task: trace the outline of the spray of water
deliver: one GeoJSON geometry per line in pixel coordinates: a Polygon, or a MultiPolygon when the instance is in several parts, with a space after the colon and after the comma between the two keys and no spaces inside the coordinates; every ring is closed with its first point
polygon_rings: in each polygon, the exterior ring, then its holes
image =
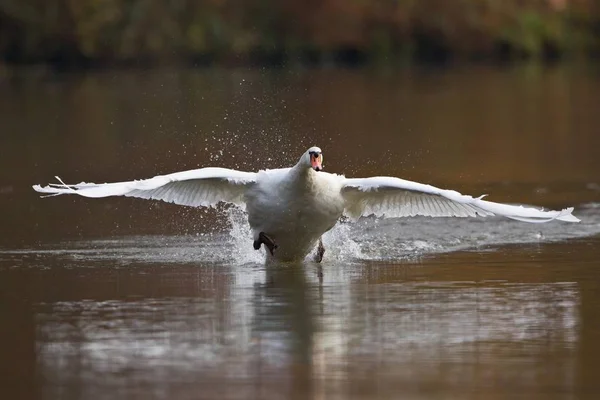
{"type": "Polygon", "coordinates": [[[339,223],[331,230],[323,236],[323,241],[327,251],[326,256],[328,260],[341,261],[345,262],[368,259],[370,258],[368,254],[364,252],[360,244],[355,240],[356,236],[356,233],[351,224],[344,221],[339,223]]]}
{"type": "MultiPolygon", "coordinates": [[[[364,218],[355,223],[341,222],[323,236],[326,251],[324,263],[359,263],[367,260],[392,262],[418,258],[445,252],[472,250],[514,243],[542,243],[596,235],[600,234],[600,207],[597,202],[578,207],[578,215],[583,221],[577,224],[555,223],[539,225],[497,218],[461,219],[419,217],[402,219],[386,219],[364,218]]],[[[252,245],[252,233],[244,211],[234,206],[220,210],[229,225],[224,231],[186,235],[165,236],[148,235],[53,243],[31,249],[0,250],[0,260],[34,254],[52,257],[63,257],[80,262],[86,261],[111,261],[108,265],[123,266],[138,262],[168,264],[172,263],[246,265],[256,266],[260,269],[244,268],[243,271],[259,271],[265,260],[265,250],[255,251],[252,245]]],[[[313,253],[307,257],[312,260],[313,253]]]]}
{"type": "MultiPolygon", "coordinates": [[[[236,207],[231,207],[223,210],[229,227],[229,240],[228,244],[231,252],[230,255],[235,264],[257,263],[265,261],[265,251],[262,247],[259,251],[255,251],[252,246],[252,232],[247,220],[247,213],[241,209],[236,207]]],[[[350,224],[343,222],[337,224],[334,228],[323,236],[323,241],[326,248],[326,260],[348,262],[363,259],[368,259],[371,257],[362,251],[360,244],[354,240],[355,234],[350,224]]],[[[307,259],[312,259],[316,252],[316,247],[312,253],[307,256],[307,259]]]]}
{"type": "Polygon", "coordinates": [[[230,255],[233,263],[237,264],[256,263],[264,262],[265,257],[265,251],[262,247],[257,252],[252,245],[252,232],[247,220],[247,213],[239,207],[229,207],[223,210],[229,227],[229,241],[228,246],[231,252],[230,255]]]}

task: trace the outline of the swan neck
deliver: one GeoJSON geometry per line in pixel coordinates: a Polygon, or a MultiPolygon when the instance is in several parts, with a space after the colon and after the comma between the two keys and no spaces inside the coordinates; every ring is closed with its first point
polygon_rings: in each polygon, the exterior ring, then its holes
{"type": "Polygon", "coordinates": [[[292,170],[294,176],[297,181],[308,182],[312,181],[315,177],[317,173],[317,172],[312,169],[313,168],[308,168],[304,165],[298,164],[292,170]]]}

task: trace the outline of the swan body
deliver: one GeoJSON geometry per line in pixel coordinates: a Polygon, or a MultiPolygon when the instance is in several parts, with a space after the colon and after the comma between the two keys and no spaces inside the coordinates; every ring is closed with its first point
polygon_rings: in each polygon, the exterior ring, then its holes
{"type": "Polygon", "coordinates": [[[483,200],[483,196],[475,198],[454,191],[392,177],[377,177],[352,179],[322,171],[322,151],[317,147],[311,147],[302,156],[297,164],[290,168],[245,172],[222,168],[205,168],[175,173],[144,180],[104,184],[82,183],[74,185],[66,185],[57,177],[59,183],[47,186],[33,185],[35,191],[49,195],[73,194],[93,198],[113,196],[122,196],[161,200],[187,206],[213,206],[220,202],[230,203],[245,207],[254,236],[255,248],[262,243],[270,246],[266,257],[282,261],[295,261],[304,259],[312,250],[325,232],[329,231],[344,214],[355,219],[361,216],[374,215],[381,217],[405,217],[418,215],[436,217],[467,217],[499,215],[525,222],[538,223],[556,220],[571,222],[580,221],[572,214],[573,208],[567,208],[560,211],[545,211],[536,208],[503,204],[483,200]]]}
{"type": "Polygon", "coordinates": [[[340,193],[342,186],[342,177],[310,169],[294,167],[290,169],[262,171],[258,173],[256,183],[246,192],[246,207],[249,223],[256,237],[260,232],[265,232],[277,243],[278,248],[274,255],[280,260],[295,260],[302,259],[312,250],[322,234],[330,230],[337,222],[342,215],[345,207],[344,201],[340,193]]]}

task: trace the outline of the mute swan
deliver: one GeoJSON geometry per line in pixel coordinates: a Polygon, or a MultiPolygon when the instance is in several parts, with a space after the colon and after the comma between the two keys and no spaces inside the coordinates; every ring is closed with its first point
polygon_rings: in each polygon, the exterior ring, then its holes
{"type": "Polygon", "coordinates": [[[573,208],[567,208],[560,211],[544,211],[528,207],[502,204],[483,200],[483,196],[475,198],[453,191],[392,177],[377,177],[350,179],[340,175],[323,172],[321,148],[311,147],[301,157],[297,164],[290,168],[264,170],[254,173],[221,168],[202,168],[136,181],[100,184],[86,183],[67,185],[57,177],[60,183],[42,187],[38,185],[33,186],[35,191],[50,195],[73,194],[93,198],[112,196],[123,196],[159,200],[187,206],[213,206],[220,202],[232,203],[246,208],[250,226],[253,232],[254,248],[258,250],[263,243],[268,250],[267,257],[283,261],[303,260],[318,243],[316,261],[320,263],[325,250],[320,236],[332,228],[343,214],[356,218],[372,214],[383,217],[429,216],[434,217],[466,217],[499,215],[525,222],[546,222],[556,220],[578,222],[578,218],[572,215],[573,208]]]}

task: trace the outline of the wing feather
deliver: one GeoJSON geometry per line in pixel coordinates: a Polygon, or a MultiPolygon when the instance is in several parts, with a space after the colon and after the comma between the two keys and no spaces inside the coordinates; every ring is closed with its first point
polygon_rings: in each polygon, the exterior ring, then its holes
{"type": "Polygon", "coordinates": [[[44,187],[37,185],[33,186],[34,190],[49,196],[67,194],[74,194],[86,197],[95,198],[114,196],[122,196],[156,200],[189,206],[211,206],[221,202],[226,202],[240,205],[244,205],[244,195],[247,188],[256,182],[256,173],[245,172],[222,168],[203,168],[155,177],[150,179],[125,182],[98,184],[84,182],[73,185],[68,185],[58,178],[59,184],[50,184],[44,187]]]}
{"type": "Polygon", "coordinates": [[[537,208],[504,204],[483,200],[483,196],[476,198],[453,191],[437,188],[433,186],[391,177],[374,177],[358,179],[344,179],[342,191],[346,204],[346,213],[350,216],[356,218],[362,216],[371,215],[391,217],[401,217],[418,215],[436,217],[467,217],[500,215],[517,220],[528,222],[547,222],[555,219],[570,222],[576,222],[580,220],[572,215],[573,208],[567,208],[560,211],[546,211],[537,208]]]}

